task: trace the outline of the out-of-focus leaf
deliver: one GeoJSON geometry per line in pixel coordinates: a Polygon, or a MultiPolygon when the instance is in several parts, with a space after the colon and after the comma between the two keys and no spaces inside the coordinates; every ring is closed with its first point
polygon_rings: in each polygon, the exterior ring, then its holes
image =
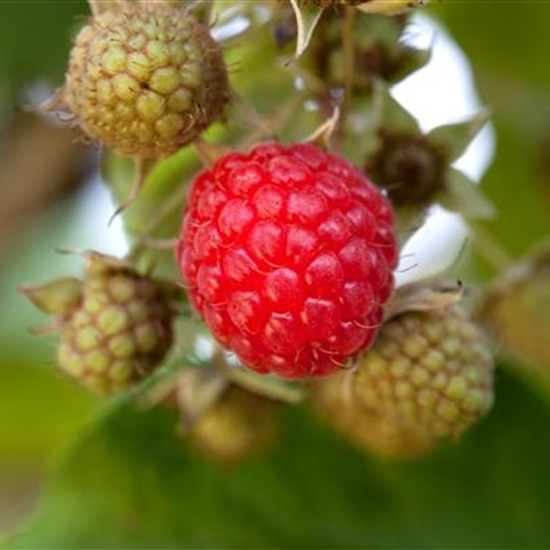
{"type": "Polygon", "coordinates": [[[550,442],[546,436],[550,414],[540,400],[507,374],[500,372],[497,387],[498,405],[488,419],[457,444],[448,446],[427,460],[406,464],[382,462],[369,457],[344,442],[302,405],[288,409],[282,440],[273,453],[262,459],[246,459],[229,471],[209,462],[174,437],[175,414],[162,409],[138,414],[128,409],[116,410],[80,443],[57,469],[46,492],[46,496],[33,521],[19,537],[6,543],[9,548],[159,548],[163,547],[222,548],[353,548],[376,547],[438,548],[528,548],[545,546],[550,536],[547,512],[550,506],[550,479],[546,473],[550,454],[550,442]]]}
{"type": "Polygon", "coordinates": [[[0,419],[0,506],[0,534],[4,535],[13,532],[15,528],[26,515],[37,498],[49,462],[59,446],[75,435],[90,418],[95,401],[74,385],[54,373],[53,361],[49,370],[38,364],[9,362],[4,358],[0,363],[0,419]]]}
{"type": "Polygon", "coordinates": [[[55,371],[55,364],[52,358],[46,368],[36,364],[1,362],[0,367],[0,376],[2,380],[0,395],[0,457],[5,460],[28,462],[37,460],[43,467],[46,458],[87,420],[94,404],[97,400],[55,371]]]}
{"type": "Polygon", "coordinates": [[[494,161],[483,179],[483,190],[498,211],[498,215],[485,228],[514,255],[522,255],[537,241],[550,233],[550,209],[543,193],[543,179],[538,166],[537,150],[533,148],[533,143],[527,142],[519,132],[514,128],[496,119],[493,119],[497,133],[497,149],[494,161]]]}
{"type": "Polygon", "coordinates": [[[543,84],[550,85],[550,74],[544,54],[548,47],[547,36],[550,17],[550,5],[546,2],[498,2],[494,1],[478,2],[467,10],[462,2],[448,1],[433,5],[433,9],[425,12],[442,16],[457,41],[474,63],[474,70],[481,75],[487,71],[505,76],[512,81],[517,79],[530,80],[537,85],[543,84]]]}
{"type": "Polygon", "coordinates": [[[89,13],[86,0],[53,0],[36,2],[31,0],[7,0],[0,3],[0,72],[13,86],[29,80],[35,81],[41,78],[53,76],[60,85],[71,42],[71,29],[85,21],[89,13]]]}
{"type": "Polygon", "coordinates": [[[430,12],[443,18],[458,43],[472,61],[472,67],[483,103],[490,108],[496,135],[497,147],[495,159],[483,181],[484,190],[499,211],[499,215],[486,229],[516,255],[521,255],[536,241],[550,232],[550,209],[545,195],[546,177],[541,168],[540,157],[549,138],[548,98],[550,94],[550,74],[546,58],[542,53],[547,49],[547,33],[550,16],[550,4],[546,2],[477,2],[474,9],[465,9],[462,3],[449,1],[434,5],[430,12]]]}

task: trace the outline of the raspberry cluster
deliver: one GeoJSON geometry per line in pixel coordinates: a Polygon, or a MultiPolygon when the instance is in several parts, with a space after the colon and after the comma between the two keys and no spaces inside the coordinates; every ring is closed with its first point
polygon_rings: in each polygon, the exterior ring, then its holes
{"type": "Polygon", "coordinates": [[[274,372],[288,379],[324,375],[344,366],[361,350],[371,345],[382,320],[383,308],[393,288],[392,271],[396,264],[397,250],[392,224],[392,209],[383,195],[358,169],[343,159],[309,144],[290,145],[262,144],[245,153],[230,153],[196,178],[191,189],[177,253],[179,265],[188,285],[193,303],[220,342],[238,355],[242,362],[261,373],[274,372]]]}

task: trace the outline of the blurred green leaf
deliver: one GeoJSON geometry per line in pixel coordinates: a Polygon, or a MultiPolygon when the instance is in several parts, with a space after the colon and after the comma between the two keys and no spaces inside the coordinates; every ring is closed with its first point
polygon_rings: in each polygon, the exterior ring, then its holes
{"type": "Polygon", "coordinates": [[[436,548],[529,548],[545,546],[550,537],[547,513],[550,506],[550,479],[546,473],[550,454],[550,442],[546,436],[550,414],[538,398],[506,373],[500,372],[497,387],[497,407],[488,419],[459,443],[445,448],[431,458],[414,463],[389,463],[372,459],[342,441],[304,407],[288,408],[284,438],[278,448],[266,459],[248,459],[229,471],[207,461],[174,436],[175,414],[162,409],[140,414],[127,409],[115,410],[77,446],[56,471],[34,520],[20,536],[8,542],[9,548],[161,548],[165,547],[220,548],[340,548],[379,547],[436,548]]]}
{"type": "Polygon", "coordinates": [[[42,467],[46,458],[62,443],[88,420],[96,400],[56,371],[52,360],[46,369],[38,365],[20,363],[0,364],[0,377],[2,381],[2,387],[0,403],[0,417],[4,420],[0,424],[0,457],[5,460],[20,461],[38,460],[42,467]]]}
{"type": "Polygon", "coordinates": [[[533,243],[550,233],[550,204],[544,194],[543,179],[537,160],[537,152],[530,143],[525,141],[518,130],[495,119],[497,146],[496,156],[493,163],[483,178],[482,185],[483,190],[498,211],[498,216],[486,225],[486,229],[514,255],[519,256],[531,247],[533,243]]]}
{"type": "Polygon", "coordinates": [[[457,41],[474,63],[474,71],[480,74],[488,70],[503,75],[512,80],[529,80],[538,85],[550,85],[550,73],[544,53],[548,48],[548,22],[550,18],[550,4],[546,2],[515,2],[495,1],[477,2],[469,8],[461,2],[451,1],[436,3],[429,13],[442,16],[457,41]]]}
{"type": "Polygon", "coordinates": [[[477,2],[474,9],[466,9],[461,2],[449,1],[435,4],[430,13],[441,17],[452,33],[454,38],[472,62],[472,68],[483,104],[491,110],[496,137],[496,156],[483,181],[483,189],[499,211],[499,215],[486,229],[516,255],[520,255],[544,235],[550,233],[550,202],[548,198],[548,178],[541,160],[547,158],[547,146],[550,141],[550,112],[548,100],[550,96],[550,73],[546,56],[550,2],[477,2]]]}
{"type": "Polygon", "coordinates": [[[96,401],[56,372],[51,361],[46,365],[7,361],[5,357],[0,363],[0,378],[2,382],[0,389],[0,480],[0,534],[12,533],[15,527],[28,512],[30,504],[35,500],[48,464],[61,445],[73,438],[90,418],[96,401]]]}
{"type": "Polygon", "coordinates": [[[71,29],[75,29],[79,22],[84,22],[89,14],[86,0],[53,0],[43,1],[21,0],[4,0],[0,5],[0,71],[14,86],[29,80],[35,81],[45,77],[53,77],[60,86],[62,82],[62,77],[71,42],[71,29]]]}
{"type": "MultiPolygon", "coordinates": [[[[126,207],[122,214],[129,241],[134,243],[141,242],[145,244],[144,252],[141,257],[146,264],[155,266],[155,275],[176,276],[173,247],[157,246],[159,242],[175,238],[179,233],[182,217],[182,213],[186,199],[188,188],[194,174],[200,170],[200,164],[193,147],[185,147],[177,153],[157,162],[150,171],[136,199],[126,207]]],[[[136,169],[133,159],[121,157],[110,152],[103,157],[103,174],[117,204],[124,204],[128,199],[136,174],[136,169]]]]}

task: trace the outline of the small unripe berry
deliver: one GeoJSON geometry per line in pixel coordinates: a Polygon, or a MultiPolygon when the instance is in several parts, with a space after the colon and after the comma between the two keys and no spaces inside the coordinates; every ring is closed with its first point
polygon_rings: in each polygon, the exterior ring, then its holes
{"type": "Polygon", "coordinates": [[[155,158],[169,154],[195,139],[204,129],[221,116],[228,97],[228,81],[221,50],[206,28],[181,4],[163,1],[151,2],[113,2],[112,6],[92,19],[79,33],[72,50],[65,84],[60,96],[64,107],[75,115],[84,132],[93,139],[123,155],[133,155],[145,158],[155,158]]]}
{"type": "Polygon", "coordinates": [[[493,402],[493,358],[477,328],[460,308],[454,305],[425,312],[407,312],[388,322],[381,330],[375,346],[361,359],[352,384],[353,395],[363,406],[381,416],[411,429],[422,431],[434,437],[441,437],[460,434],[489,411],[493,402]]]}
{"type": "Polygon", "coordinates": [[[128,262],[91,252],[86,254],[88,261],[87,269],[83,280],[72,278],[59,279],[39,287],[28,286],[20,288],[40,310],[56,315],[55,320],[39,332],[55,328],[62,330],[57,352],[57,359],[61,370],[90,390],[98,394],[109,395],[127,388],[150,374],[160,363],[171,347],[172,341],[172,325],[176,303],[181,291],[171,283],[139,274],[128,262]]]}
{"type": "Polygon", "coordinates": [[[232,384],[219,399],[197,422],[192,428],[189,434],[193,446],[212,459],[223,464],[231,465],[246,457],[260,454],[267,451],[276,440],[277,432],[274,420],[275,402],[240,388],[232,384]]]}
{"type": "Polygon", "coordinates": [[[101,394],[111,394],[126,388],[151,373],[164,357],[172,344],[172,325],[173,315],[166,289],[163,285],[128,268],[109,264],[100,258],[91,260],[82,287],[82,298],[80,304],[67,317],[64,323],[58,350],[58,359],[60,368],[92,391],[101,394]]]}

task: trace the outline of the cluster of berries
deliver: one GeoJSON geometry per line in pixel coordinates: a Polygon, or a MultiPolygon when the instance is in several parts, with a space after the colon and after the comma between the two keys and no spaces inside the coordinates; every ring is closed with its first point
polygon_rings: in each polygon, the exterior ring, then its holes
{"type": "MultiPolygon", "coordinates": [[[[323,378],[312,387],[315,400],[343,431],[358,439],[357,426],[372,423],[390,427],[391,441],[414,443],[411,448],[428,448],[436,437],[459,433],[489,409],[492,401],[492,360],[473,326],[455,305],[428,313],[405,312],[388,322],[385,308],[394,296],[394,272],[398,257],[393,208],[387,196],[357,166],[313,143],[294,144],[264,143],[245,151],[225,154],[197,176],[191,187],[175,254],[190,300],[222,347],[235,353],[242,364],[261,374],[274,373],[285,379],[323,378]]],[[[222,117],[230,90],[221,48],[187,7],[169,2],[118,2],[95,16],[78,34],[70,59],[65,86],[57,92],[49,108],[67,110],[88,137],[119,153],[145,159],[162,157],[197,139],[203,130],[222,117]]],[[[173,285],[140,274],[130,264],[91,254],[85,279],[25,289],[31,299],[44,310],[56,315],[63,332],[59,349],[60,368],[94,391],[110,395],[145,377],[161,362],[171,346],[175,291],[173,285]]],[[[242,390],[231,391],[231,400],[238,400],[242,390]]],[[[337,2],[314,2],[323,7],[337,2]]]]}

